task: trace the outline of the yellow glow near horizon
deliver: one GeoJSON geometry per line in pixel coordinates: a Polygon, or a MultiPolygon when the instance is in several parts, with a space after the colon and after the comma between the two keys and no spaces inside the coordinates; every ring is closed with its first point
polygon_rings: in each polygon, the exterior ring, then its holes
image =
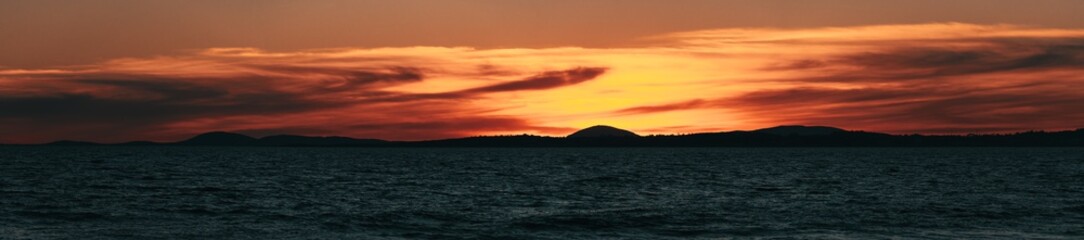
{"type": "MultiPolygon", "coordinates": [[[[559,136],[586,126],[605,124],[650,134],[749,129],[785,124],[814,124],[875,131],[904,132],[964,131],[973,125],[992,131],[1019,130],[1024,122],[1052,129],[1071,127],[1066,124],[1025,114],[1051,112],[1072,112],[1081,80],[1079,39],[1084,39],[1084,30],[1031,28],[1018,26],[946,23],[838,28],[790,29],[727,29],[685,32],[649,37],[654,45],[617,48],[589,48],[585,47],[480,49],[461,47],[348,48],[279,52],[250,48],[213,48],[186,55],[112,59],[97,64],[51,69],[0,69],[0,91],[7,95],[34,98],[29,103],[40,104],[67,98],[97,100],[104,106],[120,100],[171,107],[184,106],[184,113],[159,112],[170,117],[147,116],[142,131],[165,136],[181,136],[209,130],[230,130],[341,135],[394,139],[423,139],[477,135],[528,133],[559,136]]],[[[89,131],[76,124],[55,131],[89,131]]]]}

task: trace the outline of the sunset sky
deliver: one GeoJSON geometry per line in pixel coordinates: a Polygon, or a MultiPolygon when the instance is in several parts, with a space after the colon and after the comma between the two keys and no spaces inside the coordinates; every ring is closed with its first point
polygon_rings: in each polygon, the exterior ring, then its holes
{"type": "Polygon", "coordinates": [[[648,135],[739,130],[793,124],[833,126],[848,129],[894,133],[953,134],[1076,129],[1084,126],[1084,1],[1066,0],[995,1],[979,0],[935,1],[696,1],[565,1],[481,0],[451,1],[340,1],[336,0],[186,1],[104,0],[100,1],[0,0],[0,143],[38,143],[64,139],[106,142],[138,140],[174,141],[207,131],[229,131],[261,136],[278,134],[329,135],[396,140],[415,140],[518,133],[560,136],[591,125],[608,124],[648,135]]]}

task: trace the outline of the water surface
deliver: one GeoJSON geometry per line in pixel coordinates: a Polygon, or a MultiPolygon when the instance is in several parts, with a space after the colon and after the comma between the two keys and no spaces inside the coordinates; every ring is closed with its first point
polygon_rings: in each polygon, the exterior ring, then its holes
{"type": "Polygon", "coordinates": [[[1006,238],[1084,239],[1084,149],[1033,148],[917,149],[429,149],[268,148],[136,147],[0,147],[0,239],[138,239],[157,238],[300,239],[356,238],[363,239],[473,238],[522,239],[630,238],[635,239],[698,238],[860,239],[879,238],[1006,238]]]}

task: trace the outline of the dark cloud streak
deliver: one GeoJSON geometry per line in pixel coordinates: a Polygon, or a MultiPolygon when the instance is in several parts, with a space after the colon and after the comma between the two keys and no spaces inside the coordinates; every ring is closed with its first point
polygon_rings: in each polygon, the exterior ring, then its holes
{"type": "Polygon", "coordinates": [[[367,102],[397,102],[427,100],[463,100],[477,97],[484,94],[504,92],[521,91],[542,90],[573,85],[595,79],[605,73],[608,69],[599,67],[589,68],[582,67],[561,71],[551,71],[545,72],[520,80],[498,83],[485,86],[455,91],[437,93],[415,94],[391,94],[385,93],[386,97],[380,97],[367,100],[367,102]]]}
{"type": "Polygon", "coordinates": [[[701,99],[694,99],[692,100],[674,103],[646,106],[641,106],[621,109],[614,112],[618,114],[643,114],[663,112],[676,111],[709,107],[714,106],[714,102],[701,99]]]}
{"type": "Polygon", "coordinates": [[[492,85],[464,90],[459,92],[468,94],[477,93],[504,92],[509,91],[537,90],[541,90],[577,84],[594,79],[606,72],[607,68],[581,68],[583,67],[562,71],[555,71],[545,72],[522,80],[496,84],[492,85]]]}
{"type": "Polygon", "coordinates": [[[885,50],[852,54],[821,59],[804,59],[773,64],[762,69],[772,71],[800,71],[817,70],[811,76],[776,80],[796,82],[890,82],[906,80],[932,80],[951,77],[1019,71],[1035,71],[1057,69],[1072,69],[1084,67],[1084,42],[1063,40],[1058,43],[1047,43],[1039,40],[1027,41],[1022,40],[1011,44],[992,41],[987,43],[994,46],[988,48],[974,49],[937,48],[933,47],[898,47],[885,50]]]}
{"type": "Polygon", "coordinates": [[[771,64],[760,70],[791,72],[793,76],[767,80],[774,83],[801,84],[797,86],[745,91],[734,96],[708,99],[693,99],[662,104],[630,107],[613,111],[615,115],[645,114],[700,109],[724,109],[744,115],[739,118],[761,123],[765,125],[782,124],[826,125],[901,133],[961,133],[1019,131],[1042,129],[1073,129],[1081,127],[1073,120],[1084,118],[1084,78],[1080,74],[1084,66],[1084,39],[1038,39],[970,39],[988,46],[979,48],[895,46],[881,50],[824,57],[820,59],[800,59],[771,64]]]}
{"type": "MultiPolygon", "coordinates": [[[[195,120],[258,116],[295,115],[337,109],[357,109],[391,114],[395,112],[367,106],[387,104],[400,109],[413,109],[416,117],[429,116],[423,121],[412,121],[408,115],[400,119],[374,118],[363,114],[339,120],[344,121],[376,122],[355,125],[345,130],[397,139],[420,137],[459,137],[480,130],[553,130],[549,128],[532,126],[528,121],[510,117],[464,116],[453,118],[436,116],[455,114],[472,109],[452,102],[442,103],[431,100],[461,100],[479,97],[484,94],[514,91],[542,90],[572,85],[593,79],[605,72],[605,68],[582,68],[545,72],[518,80],[445,93],[421,94],[390,92],[382,89],[389,86],[423,81],[425,76],[420,68],[402,67],[367,69],[345,69],[325,67],[275,66],[247,66],[258,71],[253,74],[222,77],[170,77],[157,75],[107,74],[29,74],[20,77],[33,80],[22,86],[31,94],[14,94],[0,95],[0,121],[18,123],[21,127],[0,129],[0,136],[48,136],[71,131],[64,137],[80,139],[101,139],[103,135],[119,136],[105,140],[128,139],[167,125],[195,120]],[[403,136],[387,136],[391,132],[401,132],[403,136]]],[[[314,128],[283,123],[282,130],[314,128]]],[[[304,119],[288,118],[303,124],[315,124],[304,119]]],[[[151,140],[162,140],[150,135],[151,140]]],[[[266,133],[274,129],[261,129],[266,133]]],[[[245,126],[232,126],[241,129],[245,126]]]]}

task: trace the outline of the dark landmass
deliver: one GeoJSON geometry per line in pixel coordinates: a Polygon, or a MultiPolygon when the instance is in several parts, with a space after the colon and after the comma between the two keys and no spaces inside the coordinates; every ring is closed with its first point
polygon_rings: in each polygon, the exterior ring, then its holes
{"type": "Polygon", "coordinates": [[[211,132],[207,133],[201,134],[187,140],[175,143],[177,145],[200,146],[230,145],[231,146],[245,146],[256,145],[258,139],[248,136],[240,134],[225,132],[211,132]]]}
{"type": "Polygon", "coordinates": [[[148,141],[133,141],[131,142],[121,143],[115,145],[134,146],[152,146],[163,145],[163,143],[154,142],[148,141]]]}
{"type": "Polygon", "coordinates": [[[180,142],[164,143],[139,141],[116,144],[104,144],[76,141],[60,141],[39,145],[52,146],[231,146],[276,147],[296,146],[305,147],[1084,147],[1084,130],[1048,132],[1035,131],[1010,134],[930,135],[894,135],[874,132],[852,131],[832,127],[816,126],[782,126],[749,131],[738,131],[673,135],[661,135],[641,136],[626,130],[600,125],[578,131],[566,137],[553,137],[528,135],[488,136],[422,141],[389,141],[374,139],[359,139],[344,137],[319,137],[280,135],[256,138],[240,134],[224,132],[209,132],[180,142]]]}
{"type": "Polygon", "coordinates": [[[59,146],[86,146],[103,145],[97,143],[81,141],[77,141],[61,140],[62,141],[58,141],[44,144],[44,145],[59,146]]]}
{"type": "Polygon", "coordinates": [[[601,125],[594,126],[577,131],[567,136],[567,138],[587,138],[610,137],[640,137],[640,136],[630,131],[609,126],[601,125]]]}
{"type": "Polygon", "coordinates": [[[312,137],[288,135],[277,135],[275,136],[270,136],[258,139],[257,145],[270,146],[378,146],[389,143],[388,141],[373,139],[357,139],[345,137],[312,137]]]}
{"type": "Polygon", "coordinates": [[[756,130],[752,132],[789,136],[793,135],[802,136],[808,136],[829,135],[842,132],[846,132],[846,130],[834,127],[816,126],[786,125],[788,126],[780,126],[756,130]]]}
{"type": "Polygon", "coordinates": [[[190,139],[175,143],[172,145],[203,146],[318,146],[341,147],[356,146],[354,147],[367,146],[381,146],[390,143],[386,141],[370,139],[358,139],[343,137],[317,137],[286,135],[278,135],[259,138],[255,138],[240,134],[224,132],[211,132],[198,135],[190,139]]]}

